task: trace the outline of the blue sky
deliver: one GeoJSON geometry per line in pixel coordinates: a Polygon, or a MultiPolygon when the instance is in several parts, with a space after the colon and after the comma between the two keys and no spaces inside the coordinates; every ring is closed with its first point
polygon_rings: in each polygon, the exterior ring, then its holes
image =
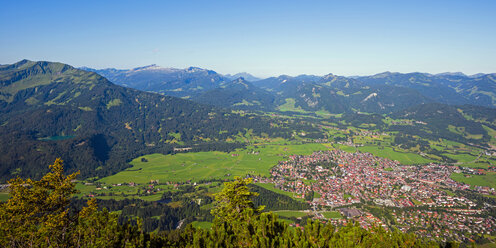
{"type": "Polygon", "coordinates": [[[435,73],[450,71],[461,71],[468,74],[496,72],[496,1],[491,0],[485,1],[431,1],[268,1],[124,1],[30,1],[17,0],[0,2],[0,64],[12,63],[22,59],[57,61],[77,66],[87,66],[95,68],[130,68],[152,64],[168,67],[183,68],[193,66],[211,69],[224,74],[246,71],[258,76],[313,74],[366,75],[387,71],[409,72],[416,71],[435,73]]]}

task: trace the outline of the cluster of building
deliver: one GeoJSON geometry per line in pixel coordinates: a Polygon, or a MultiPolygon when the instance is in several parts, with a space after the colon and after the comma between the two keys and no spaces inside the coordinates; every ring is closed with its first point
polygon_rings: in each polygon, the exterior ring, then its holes
{"type": "Polygon", "coordinates": [[[463,167],[458,167],[460,168],[454,171],[456,173],[461,173],[473,175],[485,175],[486,173],[484,169],[477,168],[463,167]]]}
{"type": "Polygon", "coordinates": [[[376,138],[382,136],[389,136],[389,134],[384,132],[379,132],[363,129],[359,129],[355,131],[355,134],[361,136],[367,136],[372,138],[376,138]]]}
{"type": "Polygon", "coordinates": [[[402,211],[397,213],[393,212],[392,214],[396,224],[395,226],[404,232],[413,232],[419,235],[437,238],[455,240],[462,240],[473,234],[489,235],[496,232],[496,222],[494,218],[487,217],[487,218],[471,214],[464,213],[464,211],[443,211],[441,212],[425,210],[413,210],[409,211],[402,211]]]}
{"type": "MultiPolygon", "coordinates": [[[[476,207],[473,202],[461,196],[457,197],[451,196],[442,189],[459,190],[469,190],[470,186],[453,180],[449,177],[457,168],[452,166],[435,164],[421,165],[402,165],[398,162],[386,158],[376,157],[369,153],[350,153],[338,150],[316,152],[307,156],[291,155],[289,160],[281,162],[271,170],[272,177],[264,180],[283,190],[295,193],[295,197],[304,198],[306,194],[316,192],[322,196],[314,203],[325,206],[338,207],[355,203],[374,201],[378,205],[397,207],[410,207],[420,205],[443,207],[476,207]]],[[[494,189],[487,187],[475,187],[471,190],[479,191],[479,193],[495,194],[494,189]]]]}
{"type": "Polygon", "coordinates": [[[348,137],[346,141],[340,141],[336,142],[337,144],[344,145],[352,147],[360,147],[364,145],[362,144],[358,144],[354,143],[353,139],[350,137],[348,137]]]}
{"type": "MultiPolygon", "coordinates": [[[[402,165],[398,162],[388,159],[374,156],[369,153],[350,153],[338,150],[316,152],[307,156],[290,156],[289,160],[280,162],[271,169],[271,178],[255,178],[260,181],[273,184],[279,189],[291,192],[297,197],[308,199],[307,195],[317,193],[321,196],[310,202],[315,206],[338,208],[362,203],[397,208],[411,208],[417,210],[412,212],[402,212],[402,215],[395,216],[398,226],[407,231],[411,228],[419,234],[426,230],[433,231],[432,234],[446,238],[459,238],[463,232],[473,233],[478,231],[492,234],[496,232],[495,219],[491,217],[484,218],[476,217],[484,213],[480,206],[463,196],[452,193],[458,190],[468,190],[488,194],[495,194],[494,189],[486,187],[474,187],[454,181],[450,177],[458,167],[438,164],[418,165],[402,165]],[[442,214],[430,211],[429,209],[448,211],[442,214]]],[[[377,216],[365,213],[355,218],[365,227],[372,224],[387,226],[377,216]]]]}

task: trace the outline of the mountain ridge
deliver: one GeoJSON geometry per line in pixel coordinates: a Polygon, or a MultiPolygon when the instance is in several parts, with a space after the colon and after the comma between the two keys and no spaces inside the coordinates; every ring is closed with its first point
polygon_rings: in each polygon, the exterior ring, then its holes
{"type": "MultiPolygon", "coordinates": [[[[346,77],[330,73],[323,76],[307,75],[290,76],[284,75],[251,81],[252,85],[273,95],[274,103],[260,109],[271,109],[275,111],[292,99],[296,102],[294,107],[309,111],[323,110],[333,113],[340,113],[358,111],[380,113],[391,113],[409,106],[405,99],[409,99],[414,104],[436,102],[453,105],[470,104],[489,107],[496,107],[496,82],[494,74],[477,74],[469,76],[459,72],[449,72],[433,74],[419,72],[403,73],[387,71],[368,76],[346,77]],[[367,96],[375,93],[377,97],[370,101],[363,101],[367,96]],[[316,99],[320,93],[327,97],[316,99]],[[401,97],[395,96],[400,93],[401,97]],[[322,90],[326,92],[316,92],[322,90]]],[[[140,79],[140,85],[121,82],[122,85],[148,91],[191,99],[204,102],[210,102],[205,97],[204,93],[216,90],[215,97],[222,99],[230,98],[231,106],[221,105],[235,109],[246,108],[246,104],[251,102],[248,95],[239,94],[240,99],[232,100],[233,93],[225,90],[217,90],[232,81],[232,75],[223,76],[213,71],[192,67],[178,70],[168,74],[188,74],[184,76],[171,78],[163,75],[154,75],[151,69],[148,76],[134,75],[134,79],[126,76],[126,80],[132,80],[142,77],[153,77],[149,80],[140,79]],[[222,97],[222,91],[227,95],[222,97]]],[[[120,81],[119,77],[111,76],[111,81],[120,81]]],[[[123,72],[115,71],[108,74],[118,74],[123,72]]],[[[155,68],[156,64],[147,67],[155,68]]],[[[209,104],[220,104],[211,101],[209,104]]],[[[255,104],[251,109],[257,109],[255,104]]]]}

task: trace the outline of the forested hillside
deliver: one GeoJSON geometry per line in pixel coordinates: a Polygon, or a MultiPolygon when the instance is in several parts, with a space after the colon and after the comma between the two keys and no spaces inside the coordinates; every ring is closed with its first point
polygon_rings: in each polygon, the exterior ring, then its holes
{"type": "MultiPolygon", "coordinates": [[[[0,145],[0,181],[19,175],[38,178],[46,171],[43,166],[56,157],[63,157],[69,171],[81,170],[81,177],[88,177],[109,175],[129,166],[127,162],[139,155],[155,152],[170,153],[177,147],[190,147],[194,150],[229,150],[241,146],[233,141],[248,132],[252,135],[290,138],[293,131],[287,126],[293,124],[270,125],[277,121],[257,116],[237,114],[194,103],[190,101],[136,90],[115,85],[97,74],[77,69],[61,63],[37,62],[23,60],[15,64],[0,66],[0,134],[2,138],[0,145]],[[208,141],[208,146],[202,145],[208,141]]],[[[312,126],[298,124],[298,128],[317,131],[312,126]]]]}
{"type": "Polygon", "coordinates": [[[227,108],[233,107],[237,109],[260,110],[273,110],[276,105],[276,97],[264,90],[254,86],[253,84],[241,78],[239,78],[223,85],[222,87],[211,90],[192,98],[192,100],[201,103],[227,108]]]}

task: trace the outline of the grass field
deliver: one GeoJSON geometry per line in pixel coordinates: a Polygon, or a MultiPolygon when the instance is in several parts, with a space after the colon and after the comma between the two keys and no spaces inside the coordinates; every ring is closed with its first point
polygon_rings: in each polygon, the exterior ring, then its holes
{"type": "Polygon", "coordinates": [[[130,168],[111,176],[103,178],[99,181],[109,184],[132,182],[142,184],[147,183],[151,180],[158,180],[161,182],[173,181],[174,182],[215,178],[232,178],[235,176],[243,176],[247,174],[251,174],[268,176],[270,168],[277,164],[278,161],[286,159],[288,155],[298,154],[307,155],[315,151],[328,149],[324,145],[315,143],[317,144],[291,145],[261,145],[257,147],[253,146],[243,149],[239,149],[234,152],[229,153],[213,151],[209,152],[181,153],[173,155],[154,154],[146,155],[135,159],[130,163],[134,166],[130,168]],[[142,158],[146,158],[147,162],[142,162],[142,158]]]}
{"type": "Polygon", "coordinates": [[[116,186],[106,186],[103,188],[96,189],[98,188],[94,185],[85,185],[81,183],[76,183],[76,189],[80,192],[74,196],[79,197],[85,197],[89,195],[95,195],[96,198],[101,199],[114,199],[118,200],[127,199],[141,199],[147,201],[157,201],[161,199],[163,192],[168,191],[173,191],[173,185],[156,185],[155,188],[158,189],[160,188],[161,191],[151,194],[143,194],[144,188],[141,186],[132,187],[128,185],[116,186]],[[106,194],[104,195],[98,195],[100,194],[106,194]],[[141,194],[138,193],[141,192],[141,194]]]}
{"type": "Polygon", "coordinates": [[[456,154],[451,154],[446,153],[442,154],[444,155],[451,158],[463,163],[471,162],[477,159],[477,156],[475,156],[471,154],[464,153],[456,154]]]}
{"type": "Polygon", "coordinates": [[[406,153],[394,151],[393,148],[389,147],[385,147],[381,149],[377,146],[362,146],[364,147],[359,147],[360,152],[368,152],[379,157],[390,158],[388,159],[396,160],[403,164],[421,164],[425,163],[436,162],[433,160],[427,159],[417,154],[413,153],[406,153]]]}
{"type": "Polygon", "coordinates": [[[483,126],[483,127],[488,133],[491,138],[491,144],[495,145],[496,143],[496,130],[490,128],[484,125],[483,126]]]}
{"type": "Polygon", "coordinates": [[[494,166],[493,165],[488,163],[482,162],[476,162],[474,163],[465,163],[459,164],[460,166],[474,168],[486,169],[490,166],[494,166]]]}
{"type": "Polygon", "coordinates": [[[274,213],[282,217],[286,217],[288,218],[295,217],[295,218],[307,216],[306,215],[309,213],[301,211],[296,211],[282,210],[280,211],[274,211],[274,213]]]}
{"type": "Polygon", "coordinates": [[[333,144],[332,148],[333,146],[334,148],[342,150],[346,152],[352,153],[356,152],[356,148],[354,147],[338,144],[333,144]]]}
{"type": "Polygon", "coordinates": [[[470,175],[470,177],[465,177],[464,174],[460,173],[453,173],[451,176],[452,179],[456,181],[465,183],[470,185],[479,186],[487,186],[492,188],[496,188],[496,173],[494,172],[487,172],[487,174],[485,175],[470,175]]]}
{"type": "Polygon", "coordinates": [[[339,212],[335,211],[325,211],[327,212],[322,212],[322,214],[325,218],[330,219],[340,219],[344,217],[339,212]]]}
{"type": "Polygon", "coordinates": [[[284,112],[288,111],[293,112],[304,113],[308,113],[308,112],[304,110],[299,106],[297,109],[295,106],[296,101],[292,98],[286,98],[285,101],[286,101],[284,104],[277,107],[277,110],[284,112]]]}

